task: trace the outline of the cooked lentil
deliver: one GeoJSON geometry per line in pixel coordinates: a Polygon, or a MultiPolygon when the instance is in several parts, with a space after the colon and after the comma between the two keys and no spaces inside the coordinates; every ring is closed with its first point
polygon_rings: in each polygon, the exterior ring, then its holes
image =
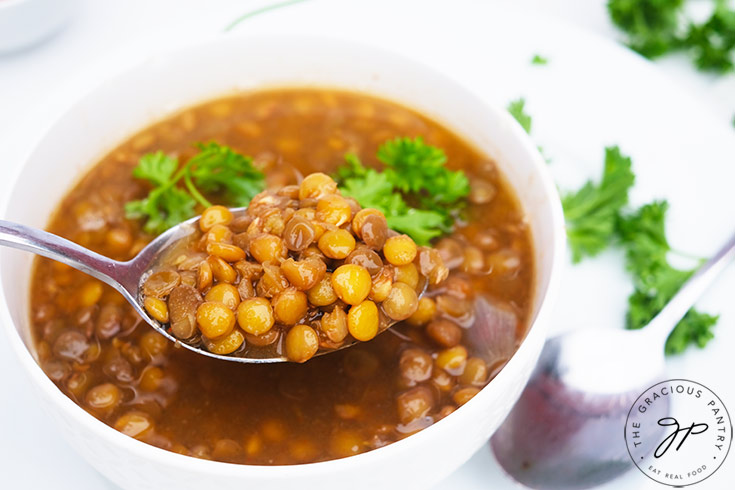
{"type": "MultiPolygon", "coordinates": [[[[350,205],[325,174],[317,177],[321,190],[314,212],[314,198],[300,200],[287,197],[292,193],[289,187],[264,191],[253,198],[248,208],[234,224],[233,212],[217,204],[204,210],[198,223],[202,234],[195,233],[167,252],[141,286],[143,304],[147,312],[174,335],[184,332],[189,336],[179,338],[184,342],[219,353],[260,358],[284,356],[291,361],[304,362],[319,352],[338,349],[351,340],[368,341],[397,321],[406,319],[416,311],[419,296],[432,276],[446,277],[447,271],[440,258],[424,268],[427,277],[420,275],[413,261],[417,254],[417,246],[409,237],[402,235],[386,240],[384,249],[372,250],[361,242],[357,251],[352,222],[352,207],[361,212],[359,204],[350,205]],[[196,331],[168,324],[170,316],[177,319],[186,316],[192,306],[169,296],[183,280],[180,275],[187,273],[200,276],[202,266],[207,276],[213,266],[213,278],[199,283],[199,292],[205,299],[196,309],[196,331]],[[315,229],[333,227],[319,237],[318,246],[324,257],[293,251],[283,244],[301,242],[297,229],[289,224],[292,219],[299,219],[298,226],[309,226],[315,229]],[[332,324],[325,324],[331,331],[321,329],[323,316],[344,304],[350,305],[347,317],[348,335],[338,340],[332,324]],[[391,291],[379,305],[367,299],[372,287],[372,276],[380,277],[383,268],[396,277],[391,291]],[[335,295],[330,303],[318,295],[312,304],[304,291],[313,287],[326,276],[328,270],[331,274],[331,285],[335,295]],[[231,332],[235,325],[234,309],[243,332],[260,336],[275,325],[275,339],[264,345],[248,343],[243,335],[231,332]],[[218,268],[236,271],[236,278],[215,273],[218,268]],[[249,245],[248,252],[231,242],[236,238],[249,245]],[[270,274],[278,275],[277,284],[264,284],[272,278],[270,274]],[[317,221],[311,221],[295,214],[302,211],[317,221]],[[239,234],[228,226],[243,227],[247,230],[239,234]],[[385,253],[385,261],[401,265],[384,265],[379,252],[385,253]],[[300,333],[289,334],[297,326],[300,333]],[[279,338],[286,335],[285,344],[279,338]],[[277,230],[285,236],[273,234],[277,230]]],[[[312,174],[302,181],[298,194],[311,195],[312,174]]],[[[379,212],[367,209],[372,216],[379,212]]]]}

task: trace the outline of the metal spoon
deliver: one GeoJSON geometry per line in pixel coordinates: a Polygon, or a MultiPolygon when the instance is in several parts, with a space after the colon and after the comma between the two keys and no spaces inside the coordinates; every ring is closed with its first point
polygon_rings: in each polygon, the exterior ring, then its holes
{"type": "MultiPolygon", "coordinates": [[[[290,362],[285,356],[262,357],[231,356],[215,354],[197,346],[182,341],[171,334],[157,321],[151,317],[142,305],[141,287],[151,271],[165,259],[167,252],[199,230],[199,217],[194,217],[171,228],[159,235],[144,248],[131,260],[124,262],[113,260],[51,233],[16,223],[0,220],[0,245],[27,251],[64,263],[104,282],[114,288],[132,305],[139,316],[161,334],[176,344],[199,354],[222,360],[252,364],[259,364],[281,362],[290,362]]],[[[353,339],[335,349],[318,351],[315,357],[346,348],[359,342],[353,339]]],[[[248,208],[243,207],[230,209],[234,216],[244,213],[248,208]]],[[[390,319],[379,333],[386,331],[397,322],[390,319]]]]}
{"type": "MultiPolygon", "coordinates": [[[[196,353],[223,360],[245,363],[268,363],[289,361],[284,357],[254,358],[219,355],[181,341],[168,332],[162,325],[152,318],[142,306],[139,290],[148,274],[171,247],[185,239],[198,230],[198,216],[183,222],[159,235],[132,259],[126,262],[113,260],[78,245],[70,241],[50,233],[16,223],[0,220],[0,245],[31,252],[64,263],[104,282],[118,291],[134,308],[137,314],[162,335],[173,342],[196,353]]],[[[236,215],[243,212],[248,208],[235,208],[230,210],[236,215]]]]}
{"type": "MultiPolygon", "coordinates": [[[[664,373],[664,344],[674,327],[735,255],[735,235],[719,251],[694,274],[656,317],[643,330],[578,330],[549,339],[544,346],[538,364],[518,402],[491,440],[491,446],[498,461],[505,471],[517,481],[531,488],[567,490],[588,488],[600,485],[623,474],[633,466],[624,443],[623,432],[628,411],[636,398],[651,385],[661,380],[664,373]]],[[[668,412],[668,407],[660,403],[660,410],[668,412]]]]}
{"type": "Polygon", "coordinates": [[[170,247],[189,236],[197,230],[198,216],[171,228],[157,237],[151,242],[132,259],[126,262],[113,260],[51,233],[16,223],[0,220],[0,245],[27,251],[61,262],[104,282],[118,291],[134,308],[137,314],[162,335],[181,346],[200,354],[225,360],[243,362],[268,362],[269,360],[254,360],[217,355],[181,341],[172,335],[146,312],[139,298],[139,289],[147,273],[154,267],[165,252],[170,247]]]}

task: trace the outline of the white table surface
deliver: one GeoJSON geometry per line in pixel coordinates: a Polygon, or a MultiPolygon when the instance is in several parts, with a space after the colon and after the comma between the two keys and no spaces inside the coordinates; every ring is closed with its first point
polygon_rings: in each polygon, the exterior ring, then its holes
{"type": "MultiPolygon", "coordinates": [[[[217,32],[240,14],[271,2],[260,0],[129,0],[122,2],[110,0],[79,0],[79,7],[68,27],[45,43],[25,52],[0,57],[0,148],[13,147],[12,132],[31,107],[45,102],[45,96],[54,92],[80,71],[101,63],[107,63],[118,54],[141,45],[145,40],[182,37],[193,29],[217,32]]],[[[22,377],[14,376],[15,362],[6,345],[0,341],[0,472],[3,478],[0,487],[8,489],[110,489],[115,488],[76,455],[45,419],[22,377]]],[[[697,97],[723,122],[730,123],[735,115],[735,75],[720,77],[698,74],[682,56],[673,56],[657,62],[660,69],[697,97]]],[[[506,0],[525,6],[532,12],[558,16],[611,39],[617,39],[619,35],[608,19],[604,0],[506,0]]],[[[478,488],[476,482],[464,477],[487,466],[490,458],[486,447],[444,484],[450,488],[478,488]]],[[[7,175],[14,164],[0,157],[0,193],[6,190],[7,175]]],[[[491,474],[499,471],[489,467],[491,474]]]]}

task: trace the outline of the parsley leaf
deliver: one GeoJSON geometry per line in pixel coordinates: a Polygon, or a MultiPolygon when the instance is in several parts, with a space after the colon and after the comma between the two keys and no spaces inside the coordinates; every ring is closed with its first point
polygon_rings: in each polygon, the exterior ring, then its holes
{"type": "Polygon", "coordinates": [[[187,164],[192,178],[198,187],[209,193],[222,193],[223,197],[228,204],[235,206],[247,206],[252,198],[265,188],[265,179],[264,174],[252,166],[252,158],[241,155],[227,146],[211,142],[197,145],[200,151],[197,155],[191,158],[187,164]]]}
{"type": "Polygon", "coordinates": [[[155,153],[143,155],[133,171],[133,177],[149,181],[154,187],[144,199],[128,202],[125,206],[126,216],[131,219],[145,219],[144,231],[153,234],[157,234],[193,216],[196,202],[189,194],[173,185],[175,181],[174,176],[178,166],[177,159],[170,157],[160,151],[155,153]]]}
{"type": "Polygon", "coordinates": [[[630,48],[649,58],[655,58],[667,53],[678,46],[677,35],[680,15],[684,4],[684,0],[609,0],[607,5],[612,21],[627,34],[627,43],[630,48]]]}
{"type": "Polygon", "coordinates": [[[520,98],[511,102],[510,102],[507,108],[508,111],[516,120],[523,128],[526,132],[530,134],[531,130],[532,120],[531,116],[525,112],[525,98],[520,98]]]}
{"type": "Polygon", "coordinates": [[[597,185],[590,180],[578,191],[564,195],[562,201],[567,227],[567,235],[572,254],[573,262],[577,263],[586,256],[595,256],[614,241],[616,230],[616,223],[619,212],[628,202],[628,193],[634,182],[635,178],[632,172],[630,158],[622,155],[618,146],[606,148],[604,169],[601,181],[597,185]]]}
{"type": "Polygon", "coordinates": [[[434,211],[422,210],[410,207],[406,207],[404,211],[400,212],[390,209],[386,217],[389,228],[402,232],[412,237],[418,245],[429,245],[431,240],[448,232],[444,222],[444,217],[440,214],[434,211]]]}
{"type": "Polygon", "coordinates": [[[733,56],[735,49],[735,11],[729,8],[725,0],[717,0],[712,16],[707,21],[699,25],[691,23],[683,43],[690,48],[696,65],[701,70],[725,73],[732,71],[735,67],[733,56]]]}
{"type": "Polygon", "coordinates": [[[699,348],[703,348],[714,336],[712,329],[719,320],[719,315],[714,316],[709,314],[700,312],[694,309],[690,309],[682,320],[672,332],[667,340],[665,350],[666,354],[677,354],[683,352],[689,344],[696,344],[699,348]]]}
{"type": "Polygon", "coordinates": [[[144,218],[146,222],[143,228],[147,233],[158,234],[194,216],[196,201],[184,190],[174,187],[158,187],[151,191],[147,197],[141,200],[131,201],[125,204],[126,218],[135,219],[144,218]]]}
{"type": "MultiPolygon", "coordinates": [[[[620,245],[625,252],[626,268],[633,278],[634,290],[628,299],[628,310],[626,314],[626,328],[637,329],[645,327],[665,306],[696,270],[681,270],[669,265],[668,258],[671,248],[666,237],[665,222],[668,205],[667,201],[655,201],[630,212],[624,210],[628,200],[628,192],[634,181],[630,158],[621,154],[618,147],[606,148],[605,169],[600,183],[587,182],[578,192],[567,194],[562,200],[566,218],[569,243],[573,253],[573,261],[577,262],[585,256],[593,256],[612,244],[620,245]]],[[[718,321],[718,317],[691,309],[677,325],[667,340],[666,354],[681,353],[688,345],[693,343],[702,347],[713,337],[712,328],[718,321]]]]}
{"type": "MultiPolygon", "coordinates": [[[[405,194],[411,194],[420,201],[421,207],[441,212],[445,210],[448,205],[453,205],[468,196],[470,189],[469,182],[465,174],[461,171],[451,171],[444,166],[447,160],[445,153],[438,148],[425,144],[421,137],[413,139],[407,138],[398,138],[386,142],[378,149],[377,158],[386,165],[385,174],[393,186],[405,194]]],[[[450,213],[446,213],[447,218],[451,220],[450,213]]]]}
{"type": "Polygon", "coordinates": [[[339,168],[336,179],[341,183],[340,189],[342,193],[357,200],[361,206],[379,209],[385,213],[383,209],[390,209],[398,206],[397,201],[403,201],[400,195],[394,192],[394,187],[386,174],[364,166],[355,154],[347,154],[345,158],[349,166],[339,168]]]}
{"type": "Polygon", "coordinates": [[[609,0],[607,5],[612,21],[627,34],[627,45],[644,56],[652,59],[674,51],[684,51],[693,57],[695,65],[702,71],[712,71],[723,74],[735,70],[735,11],[726,0],[715,0],[712,14],[706,21],[699,23],[684,20],[687,3],[683,0],[609,0]]]}
{"type": "Polygon", "coordinates": [[[178,160],[168,156],[161,151],[158,152],[150,154],[146,154],[141,157],[138,165],[133,169],[133,176],[139,179],[146,179],[154,185],[161,186],[166,185],[171,179],[178,166],[178,160]]]}
{"type": "Polygon", "coordinates": [[[133,170],[133,176],[139,179],[147,180],[153,187],[145,198],[126,203],[125,210],[127,219],[145,219],[144,231],[151,234],[158,234],[194,216],[197,202],[206,208],[212,204],[198,191],[197,186],[206,192],[221,192],[227,205],[246,206],[252,197],[264,188],[264,175],[252,166],[251,159],[235,152],[226,146],[215,143],[197,145],[200,151],[197,155],[193,157],[178,171],[179,163],[177,159],[166,155],[160,151],[155,153],[143,155],[138,164],[133,170]],[[186,187],[182,188],[176,184],[183,179],[186,187]]]}
{"type": "Polygon", "coordinates": [[[665,234],[665,217],[668,207],[668,201],[655,201],[639,208],[635,213],[620,218],[616,224],[617,232],[626,248],[626,253],[628,261],[628,269],[639,276],[647,276],[647,268],[652,266],[656,263],[666,261],[666,256],[671,249],[665,234]]]}
{"type": "Polygon", "coordinates": [[[448,170],[445,166],[447,158],[442,150],[425,143],[422,138],[397,138],[386,142],[378,149],[377,158],[386,168],[381,172],[364,166],[355,154],[345,154],[346,164],[337,169],[335,176],[344,195],[355,198],[363,207],[376,208],[385,214],[389,227],[412,237],[418,244],[425,245],[435,238],[449,231],[457,215],[462,210],[470,190],[469,182],[464,172],[448,170]]]}
{"type": "MultiPolygon", "coordinates": [[[[520,98],[511,102],[510,102],[507,108],[508,111],[524,129],[529,135],[531,131],[532,118],[529,114],[525,112],[525,98],[520,98]]],[[[545,154],[543,147],[539,145],[537,148],[546,163],[551,163],[552,159],[545,154]]]]}
{"type": "Polygon", "coordinates": [[[397,191],[387,172],[381,172],[365,167],[356,155],[348,153],[345,157],[347,165],[340,167],[336,174],[337,180],[341,183],[340,188],[343,195],[356,199],[362,207],[379,209],[385,215],[389,227],[411,236],[419,245],[426,245],[434,238],[446,232],[444,215],[436,211],[413,208],[406,203],[401,193],[397,191]]]}
{"type": "MultiPolygon", "coordinates": [[[[629,309],[626,318],[626,326],[630,329],[638,329],[644,327],[657,315],[696,270],[678,270],[669,264],[667,256],[671,249],[665,235],[665,218],[668,205],[667,201],[656,201],[641,207],[632,213],[621,217],[618,223],[618,231],[626,256],[626,267],[634,279],[634,291],[628,299],[629,309]]],[[[713,336],[711,329],[718,321],[718,317],[691,309],[677,325],[666,342],[666,354],[674,354],[682,352],[691,342],[703,347],[713,336]]]]}
{"type": "Polygon", "coordinates": [[[535,65],[544,65],[548,64],[548,59],[538,54],[535,54],[531,60],[531,63],[535,65]]]}

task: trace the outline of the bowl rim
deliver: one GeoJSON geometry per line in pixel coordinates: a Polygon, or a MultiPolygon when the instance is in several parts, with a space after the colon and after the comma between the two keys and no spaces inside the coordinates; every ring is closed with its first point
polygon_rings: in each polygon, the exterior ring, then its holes
{"type": "MultiPolygon", "coordinates": [[[[296,476],[323,475],[359,464],[364,465],[423,444],[424,440],[442,427],[441,420],[429,427],[386,446],[348,457],[312,463],[285,465],[246,465],[200,459],[159,448],[125,435],[88,413],[63,393],[43,371],[21,339],[10,312],[2,281],[0,281],[0,323],[13,352],[26,373],[34,382],[34,388],[43,396],[48,398],[72,420],[111,443],[164,467],[177,467],[183,470],[237,477],[249,476],[266,477],[272,480],[286,480],[296,476]]],[[[505,124],[512,135],[532,161],[533,173],[539,178],[546,195],[552,219],[552,235],[549,280],[545,291],[536,298],[538,309],[518,347],[494,380],[510,377],[508,366],[518,364],[519,352],[529,350],[530,338],[546,334],[536,325],[546,323],[559,291],[566,243],[564,220],[558,191],[543,157],[526,132],[510,114],[493,104],[459,81],[422,62],[390,50],[360,42],[340,40],[340,44],[359,50],[370,51],[379,56],[407,63],[436,79],[466,93],[479,102],[481,108],[505,124]]],[[[21,162],[8,177],[11,190],[20,179],[30,156],[42,142],[44,137],[69,110],[100,87],[154,59],[178,54],[188,49],[245,38],[263,41],[289,39],[298,43],[327,44],[335,41],[328,36],[300,35],[249,35],[245,36],[222,36],[191,40],[168,47],[160,52],[150,53],[110,73],[64,104],[53,116],[53,120],[39,129],[37,134],[22,152],[21,162]]],[[[451,413],[462,413],[479,404],[491,381],[472,399],[451,413]]],[[[6,217],[13,193],[6,193],[0,202],[0,217],[6,217]]],[[[208,99],[188,103],[185,107],[216,99],[216,95],[208,99]]],[[[403,103],[376,93],[372,95],[402,104],[403,103]]],[[[85,166],[80,173],[88,172],[91,166],[85,166]]],[[[176,112],[170,111],[155,120],[176,112]]],[[[356,92],[369,94],[369,90],[356,92]]]]}

